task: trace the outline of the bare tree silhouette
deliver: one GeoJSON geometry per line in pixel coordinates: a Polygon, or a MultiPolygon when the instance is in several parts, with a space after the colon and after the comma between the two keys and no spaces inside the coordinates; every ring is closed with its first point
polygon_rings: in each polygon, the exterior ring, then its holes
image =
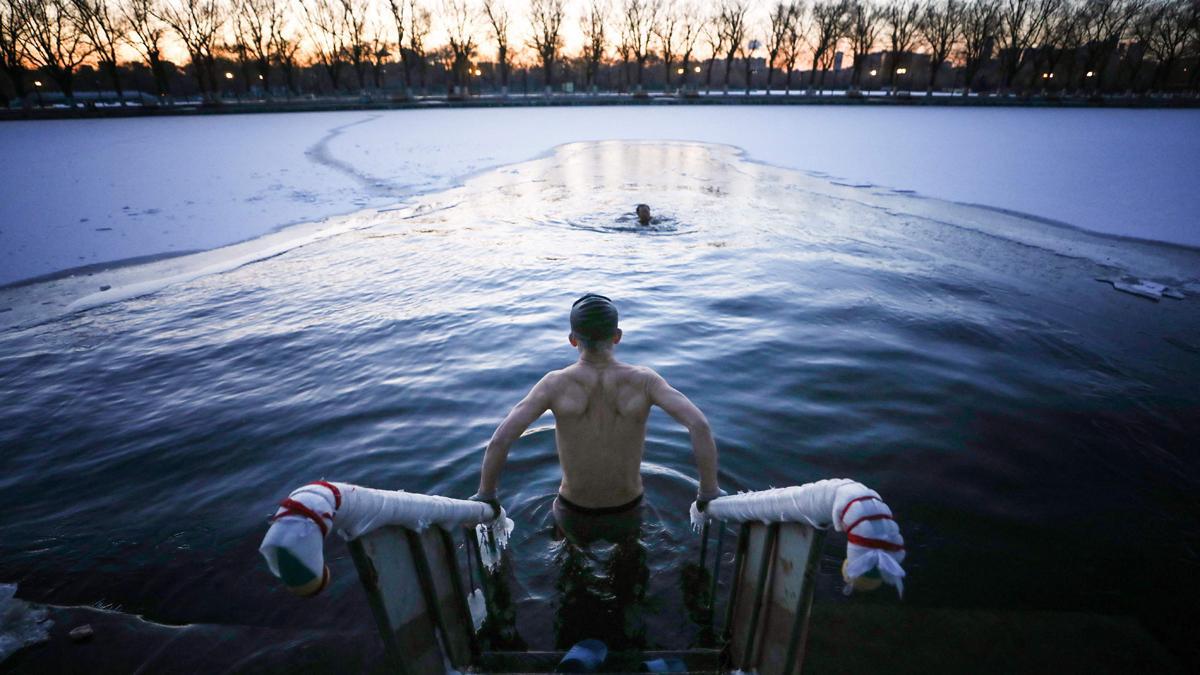
{"type": "Polygon", "coordinates": [[[927,95],[932,97],[937,77],[951,50],[958,40],[961,28],[961,20],[962,4],[960,0],[934,0],[924,7],[916,30],[929,48],[930,58],[930,71],[927,89],[927,95]]]}
{"type": "Polygon", "coordinates": [[[999,0],[982,0],[974,3],[965,10],[962,17],[962,58],[964,65],[964,96],[969,95],[976,82],[979,71],[983,64],[990,59],[1000,28],[1000,15],[999,0]]]}
{"type": "Polygon", "coordinates": [[[915,42],[920,15],[920,5],[914,0],[893,0],[883,7],[883,21],[888,41],[887,69],[889,94],[895,94],[898,88],[897,77],[900,73],[900,57],[911,50],[915,42]]]}
{"type": "Polygon", "coordinates": [[[1003,88],[1006,94],[1011,91],[1017,76],[1030,61],[1034,53],[1034,47],[1038,46],[1044,38],[1049,20],[1054,10],[1064,0],[1003,0],[1000,9],[1000,29],[999,36],[1001,41],[999,54],[1003,76],[1003,88]]]}
{"type": "Polygon", "coordinates": [[[713,68],[720,54],[723,54],[726,41],[726,36],[721,23],[719,10],[718,13],[707,17],[702,26],[702,32],[705,42],[709,49],[710,54],[707,64],[705,79],[705,85],[706,93],[711,93],[713,68]]]}
{"type": "Polygon", "coordinates": [[[797,12],[784,37],[782,47],[783,62],[785,71],[785,94],[791,95],[793,76],[803,48],[804,34],[803,18],[807,8],[803,5],[797,4],[797,12]]]}
{"type": "Polygon", "coordinates": [[[823,91],[825,72],[828,68],[824,59],[835,51],[837,43],[848,31],[850,5],[849,0],[818,0],[813,4],[812,62],[808,86],[810,93],[815,91],[818,68],[821,72],[821,88],[823,91]]]}
{"type": "Polygon", "coordinates": [[[625,37],[634,58],[636,69],[636,91],[640,93],[643,89],[644,75],[644,67],[650,52],[650,44],[655,33],[660,6],[658,0],[625,0],[622,7],[625,37]]]}
{"type": "Polygon", "coordinates": [[[146,61],[154,79],[157,97],[164,98],[170,93],[169,81],[162,58],[162,47],[167,31],[166,25],[157,18],[161,11],[158,6],[158,0],[125,0],[120,9],[130,29],[125,36],[126,43],[135,50],[146,61]]]}
{"type": "MultiPolygon", "coordinates": [[[[722,33],[722,39],[725,49],[725,68],[723,86],[724,93],[728,94],[733,62],[738,49],[742,47],[742,43],[746,33],[746,16],[749,8],[744,0],[725,0],[718,11],[717,20],[717,30],[722,33]]],[[[715,52],[712,58],[717,58],[715,52]]]]}
{"type": "Polygon", "coordinates": [[[510,67],[510,59],[509,50],[510,38],[509,34],[510,14],[508,9],[503,0],[484,0],[483,4],[484,12],[492,32],[492,36],[497,44],[497,64],[499,75],[502,95],[507,96],[509,87],[510,67]]]}
{"type": "Polygon", "coordinates": [[[469,85],[472,59],[475,55],[476,45],[474,34],[478,13],[468,0],[445,0],[443,7],[443,14],[446,19],[448,39],[452,57],[451,71],[456,94],[465,94],[469,85]]]}
{"type": "Polygon", "coordinates": [[[428,66],[425,42],[432,28],[432,14],[417,0],[408,0],[407,16],[408,20],[409,57],[405,61],[405,71],[406,81],[412,83],[410,67],[415,67],[419,78],[421,93],[426,94],[428,90],[427,73],[428,66]]]}
{"type": "Polygon", "coordinates": [[[540,60],[544,74],[546,94],[551,94],[553,87],[553,72],[560,51],[562,47],[561,28],[565,15],[565,0],[531,0],[529,17],[532,29],[530,47],[535,50],[540,60]]]}
{"type": "Polygon", "coordinates": [[[99,68],[105,72],[122,106],[126,104],[117,60],[119,49],[129,31],[129,26],[123,15],[113,8],[108,0],[72,0],[75,6],[75,14],[78,20],[78,29],[85,36],[97,55],[99,68]]]}
{"type": "Polygon", "coordinates": [[[679,47],[682,51],[681,60],[682,76],[679,83],[680,89],[686,89],[692,73],[691,68],[692,57],[703,28],[704,20],[696,7],[691,2],[684,2],[674,6],[681,16],[679,26],[679,47]]]}
{"type": "Polygon", "coordinates": [[[867,57],[875,48],[881,28],[882,14],[878,6],[862,0],[855,0],[850,6],[848,13],[848,36],[854,53],[850,88],[857,92],[862,86],[862,76],[867,57]]]}
{"type": "Polygon", "coordinates": [[[87,60],[94,49],[79,26],[82,20],[75,5],[69,0],[19,0],[27,19],[26,30],[29,57],[36,65],[47,70],[69,102],[74,102],[74,81],[75,69],[87,60]]]}
{"type": "Polygon", "coordinates": [[[274,46],[277,41],[276,34],[282,30],[286,5],[283,0],[240,0],[235,7],[235,16],[241,17],[237,24],[244,35],[240,42],[246,46],[254,61],[263,89],[269,93],[270,87],[270,67],[274,46]]]}
{"type": "MultiPolygon", "coordinates": [[[[112,88],[121,100],[131,86],[146,88],[144,71],[120,60],[137,57],[149,66],[154,90],[163,101],[173,89],[217,101],[223,90],[280,92],[271,86],[282,77],[288,92],[382,92],[390,63],[399,63],[392,87],[425,92],[435,83],[466,96],[490,80],[504,96],[510,88],[515,60],[537,64],[550,92],[569,68],[577,68],[583,87],[596,94],[604,85],[618,91],[682,91],[698,84],[702,67],[705,90],[711,92],[718,65],[726,95],[738,67],[746,90],[765,85],[769,96],[785,68],[784,87],[790,93],[801,58],[808,65],[807,86],[814,94],[822,92],[842,49],[853,52],[853,71],[831,83],[853,93],[865,88],[864,71],[876,66],[889,95],[910,84],[933,90],[963,85],[964,92],[1092,96],[1196,93],[1200,79],[1200,3],[1196,0],[811,0],[721,0],[708,6],[685,0],[529,0],[527,29],[514,27],[507,0],[215,0],[0,0],[0,106],[18,97],[28,104],[33,75],[73,99],[76,86],[112,88]],[[582,48],[565,58],[563,20],[579,20],[582,48]],[[180,72],[165,55],[182,47],[189,55],[180,72]],[[76,75],[85,66],[95,67],[101,77],[79,80],[76,75]],[[766,73],[755,74],[761,55],[766,73]]],[[[520,73],[528,89],[529,67],[520,73]]]]}
{"type": "Polygon", "coordinates": [[[664,76],[664,91],[669,91],[672,86],[672,67],[678,46],[679,28],[682,21],[674,2],[668,2],[668,4],[660,8],[658,19],[653,26],[653,33],[658,39],[662,57],[664,76]]]}
{"type": "Polygon", "coordinates": [[[803,4],[793,1],[786,3],[778,2],[773,6],[769,15],[769,28],[766,45],[767,55],[766,64],[767,68],[766,91],[770,95],[776,64],[783,53],[789,33],[793,32],[794,24],[798,21],[803,10],[803,4]]]}
{"type": "Polygon", "coordinates": [[[591,0],[580,21],[584,44],[585,85],[589,92],[595,93],[598,85],[597,81],[607,42],[606,24],[608,17],[608,6],[606,0],[591,0]]]}
{"type": "MultiPolygon", "coordinates": [[[[26,72],[25,62],[28,58],[25,47],[28,16],[21,0],[0,0],[0,71],[6,75],[11,83],[16,97],[26,100],[27,90],[25,86],[26,72]]],[[[8,101],[2,87],[0,87],[0,101],[7,107],[8,101]]]]}

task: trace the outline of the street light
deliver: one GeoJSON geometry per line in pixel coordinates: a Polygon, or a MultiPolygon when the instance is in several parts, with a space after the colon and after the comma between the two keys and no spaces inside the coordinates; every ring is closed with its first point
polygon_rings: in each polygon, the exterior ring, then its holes
{"type": "Polygon", "coordinates": [[[897,68],[896,72],[898,75],[902,75],[907,73],[907,69],[903,67],[899,67],[901,68],[897,68]]]}
{"type": "Polygon", "coordinates": [[[232,72],[226,72],[224,77],[228,80],[233,80],[234,76],[232,72]]]}
{"type": "Polygon", "coordinates": [[[1086,73],[1086,77],[1090,78],[1094,76],[1094,71],[1087,71],[1086,73]]]}
{"type": "Polygon", "coordinates": [[[877,69],[873,69],[869,71],[869,75],[873,77],[877,75],[878,73],[877,69]]]}
{"type": "Polygon", "coordinates": [[[39,87],[39,88],[43,86],[43,82],[39,80],[35,80],[34,83],[35,87],[39,87]]]}
{"type": "Polygon", "coordinates": [[[694,68],[694,72],[696,73],[700,73],[701,71],[701,67],[699,66],[695,66],[694,68]]]}
{"type": "Polygon", "coordinates": [[[685,69],[681,67],[677,69],[677,74],[680,75],[684,74],[685,70],[685,69]]]}

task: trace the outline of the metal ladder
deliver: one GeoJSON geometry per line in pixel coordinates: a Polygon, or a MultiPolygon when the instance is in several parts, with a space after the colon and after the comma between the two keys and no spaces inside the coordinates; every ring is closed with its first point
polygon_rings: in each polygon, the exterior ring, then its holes
{"type": "MultiPolygon", "coordinates": [[[[452,533],[436,526],[420,531],[393,526],[372,531],[348,544],[385,647],[389,668],[403,675],[421,675],[446,672],[447,666],[463,672],[495,673],[550,672],[562,656],[562,652],[484,651],[474,629],[463,570],[474,588],[478,579],[489,615],[495,610],[495,582],[483,565],[473,528],[462,528],[467,561],[460,560],[452,533]]],[[[826,532],[799,522],[770,523],[737,522],[737,535],[722,630],[716,632],[720,649],[695,649],[673,652],[611,652],[603,672],[632,672],[642,660],[667,656],[682,659],[692,672],[756,671],[761,675],[784,675],[800,673],[803,661],[816,571],[826,532]]],[[[718,522],[712,561],[709,619],[715,616],[727,522],[718,522]]],[[[700,568],[707,564],[711,528],[705,524],[700,545],[700,568]]]]}

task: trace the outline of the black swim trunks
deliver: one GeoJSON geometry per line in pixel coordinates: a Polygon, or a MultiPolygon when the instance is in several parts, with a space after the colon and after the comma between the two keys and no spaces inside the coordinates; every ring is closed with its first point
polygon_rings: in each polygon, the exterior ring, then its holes
{"type": "Polygon", "coordinates": [[[642,508],[643,494],[627,503],[610,507],[591,508],[576,504],[559,494],[555,500],[552,509],[554,518],[560,534],[578,546],[585,546],[597,540],[604,540],[614,543],[636,541],[639,535],[642,521],[642,508]]]}
{"type": "Polygon", "coordinates": [[[604,515],[620,513],[632,509],[640,504],[644,497],[644,492],[628,502],[618,505],[606,507],[586,507],[572,502],[560,493],[557,498],[562,505],[575,512],[591,515],[604,515]]]}

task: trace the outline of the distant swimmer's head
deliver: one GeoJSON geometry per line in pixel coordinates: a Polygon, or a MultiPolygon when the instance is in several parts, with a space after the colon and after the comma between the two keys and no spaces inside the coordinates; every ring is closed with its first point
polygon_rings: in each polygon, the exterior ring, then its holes
{"type": "Polygon", "coordinates": [[[639,221],[642,225],[649,225],[652,221],[650,207],[646,204],[642,203],[637,205],[635,210],[639,221]]]}
{"type": "Polygon", "coordinates": [[[589,351],[609,349],[620,341],[622,333],[618,326],[618,312],[612,301],[607,297],[589,292],[576,300],[572,306],[570,317],[571,331],[569,338],[571,345],[589,351]]]}

